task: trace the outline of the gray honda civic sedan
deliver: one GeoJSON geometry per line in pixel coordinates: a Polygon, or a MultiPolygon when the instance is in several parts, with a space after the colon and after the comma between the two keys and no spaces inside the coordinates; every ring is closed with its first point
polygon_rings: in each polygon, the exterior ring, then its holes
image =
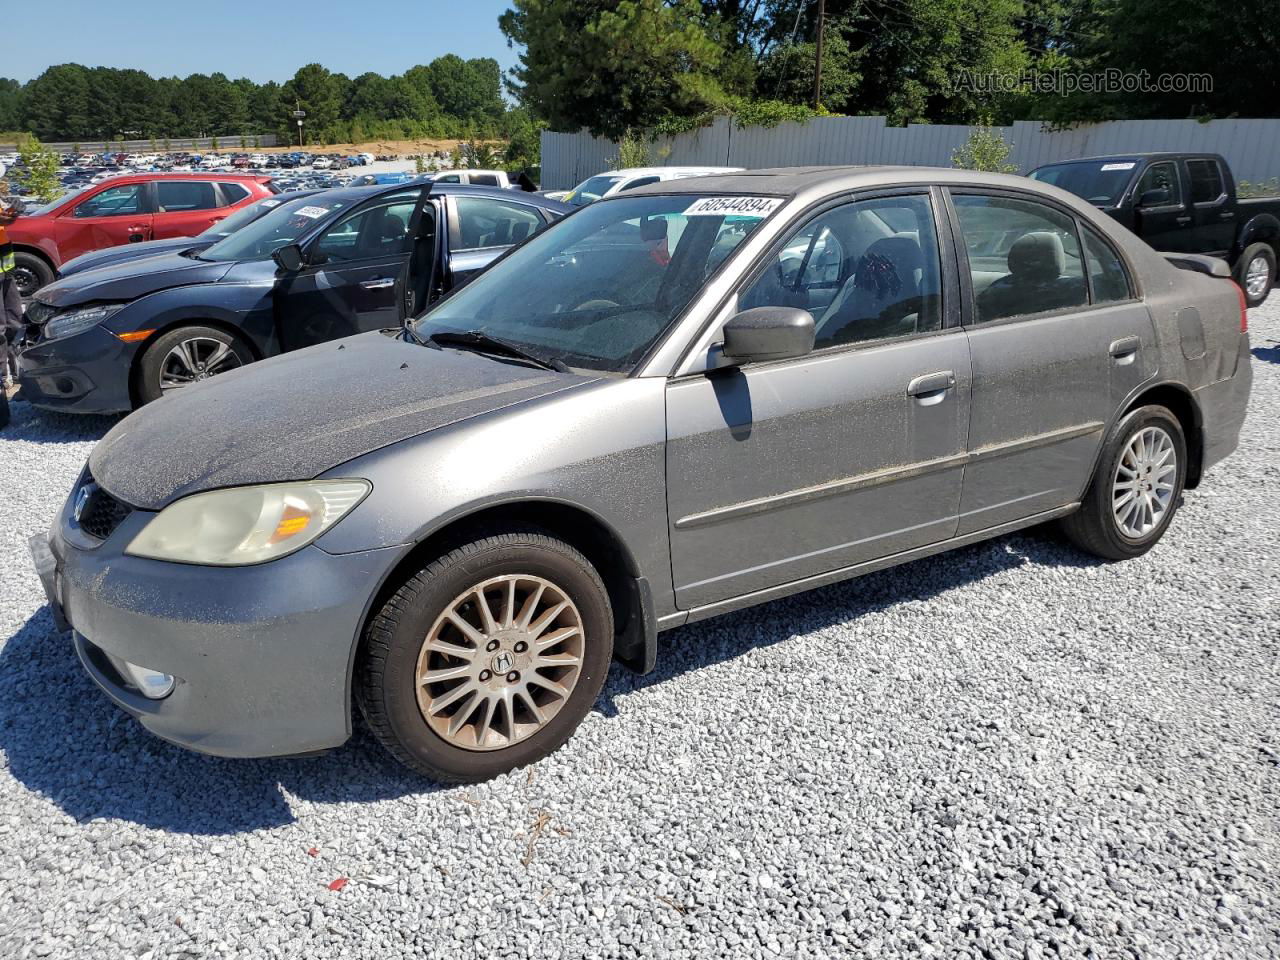
{"type": "Polygon", "coordinates": [[[159,736],[211,755],[260,756],[320,752],[349,738],[353,700],[380,741],[408,766],[438,779],[479,780],[536,760],[563,744],[594,702],[613,658],[641,672],[653,668],[661,630],[1053,520],[1083,549],[1113,561],[1141,556],[1163,536],[1188,490],[1236,447],[1252,378],[1242,294],[1216,260],[1162,256],[1075,196],[1022,178],[941,169],[863,167],[762,171],[661,183],[587,206],[512,250],[487,271],[401,328],[363,334],[250,365],[151,404],[118,424],[96,448],[49,535],[31,545],[56,618],[69,625],[83,667],[112,699],[159,736]]]}

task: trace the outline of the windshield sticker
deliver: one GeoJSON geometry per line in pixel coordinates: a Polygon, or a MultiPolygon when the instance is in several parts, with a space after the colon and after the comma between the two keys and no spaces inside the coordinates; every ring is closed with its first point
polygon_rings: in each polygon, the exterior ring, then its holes
{"type": "Polygon", "coordinates": [[[733,215],[758,219],[766,217],[784,202],[783,198],[763,197],[708,197],[697,200],[682,212],[686,216],[718,216],[733,215]]]}
{"type": "Polygon", "coordinates": [[[326,215],[329,211],[327,208],[319,206],[309,205],[300,208],[294,211],[294,215],[315,219],[326,215]]]}
{"type": "Polygon", "coordinates": [[[1106,163],[1101,166],[1101,171],[1105,172],[1109,171],[1130,170],[1136,166],[1136,162],[1121,162],[1119,163],[1106,163]]]}
{"type": "Polygon", "coordinates": [[[261,206],[268,208],[272,208],[282,203],[283,201],[275,199],[266,199],[261,202],[261,206]]]}

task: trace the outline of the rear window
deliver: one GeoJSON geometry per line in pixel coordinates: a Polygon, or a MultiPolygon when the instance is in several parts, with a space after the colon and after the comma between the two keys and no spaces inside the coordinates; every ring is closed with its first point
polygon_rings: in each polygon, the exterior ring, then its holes
{"type": "Polygon", "coordinates": [[[227,205],[238,203],[249,195],[248,189],[241,184],[237,183],[220,183],[223,194],[224,200],[227,205]]]}
{"type": "Polygon", "coordinates": [[[1222,173],[1216,160],[1207,159],[1195,159],[1186,161],[1190,182],[1191,199],[1193,203],[1206,203],[1216,201],[1224,192],[1222,173]]]}

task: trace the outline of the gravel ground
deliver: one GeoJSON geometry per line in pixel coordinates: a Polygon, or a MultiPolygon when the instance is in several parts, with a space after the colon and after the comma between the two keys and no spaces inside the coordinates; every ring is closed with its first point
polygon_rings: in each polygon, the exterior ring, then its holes
{"type": "Polygon", "coordinates": [[[363,734],[321,759],[241,762],[204,758],[163,744],[107,703],[82,674],[67,643],[55,635],[25,551],[25,537],[45,527],[107,421],[50,417],[17,403],[14,425],[0,436],[0,639],[0,956],[113,957],[831,957],[1280,957],[1280,544],[1280,294],[1252,316],[1256,383],[1241,450],[1191,495],[1164,543],[1144,559],[1104,566],[1037,532],[999,540],[663,635],[658,672],[640,679],[615,668],[596,709],[567,748],[538,766],[477,787],[443,789],[405,774],[363,734]]]}

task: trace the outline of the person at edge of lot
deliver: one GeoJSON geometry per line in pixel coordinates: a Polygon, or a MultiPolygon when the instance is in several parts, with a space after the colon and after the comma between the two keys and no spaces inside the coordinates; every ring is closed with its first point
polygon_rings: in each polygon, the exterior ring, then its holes
{"type": "Polygon", "coordinates": [[[4,197],[0,197],[0,388],[6,395],[13,385],[16,368],[16,357],[13,353],[12,344],[17,337],[23,323],[23,313],[20,296],[14,277],[15,264],[14,249],[7,236],[5,227],[16,219],[18,212],[17,207],[9,204],[4,197]]]}

